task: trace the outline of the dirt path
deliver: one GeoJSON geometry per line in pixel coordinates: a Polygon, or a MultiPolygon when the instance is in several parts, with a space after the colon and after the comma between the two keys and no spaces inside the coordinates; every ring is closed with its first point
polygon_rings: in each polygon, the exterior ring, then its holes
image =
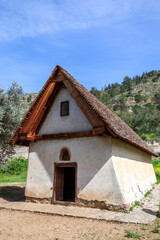
{"type": "MultiPolygon", "coordinates": [[[[7,210],[1,209],[0,212],[0,240],[23,240],[70,240],[74,239],[91,240],[114,240],[129,239],[125,237],[125,231],[128,230],[132,233],[136,233],[141,235],[140,239],[160,239],[160,233],[153,233],[154,228],[155,230],[155,225],[149,226],[140,225],[123,223],[117,223],[107,222],[95,220],[81,219],[68,217],[54,216],[32,213],[7,210]]],[[[160,218],[159,223],[160,225],[160,218]]]]}

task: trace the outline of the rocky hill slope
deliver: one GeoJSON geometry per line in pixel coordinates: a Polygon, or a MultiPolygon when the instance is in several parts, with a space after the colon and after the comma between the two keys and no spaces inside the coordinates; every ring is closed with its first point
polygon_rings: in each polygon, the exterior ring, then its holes
{"type": "Polygon", "coordinates": [[[147,73],[143,73],[142,76],[136,76],[132,78],[126,76],[121,84],[116,83],[106,86],[101,90],[97,90],[94,86],[91,90],[91,92],[105,104],[114,111],[135,131],[145,140],[155,140],[160,141],[160,71],[152,71],[147,73]]]}

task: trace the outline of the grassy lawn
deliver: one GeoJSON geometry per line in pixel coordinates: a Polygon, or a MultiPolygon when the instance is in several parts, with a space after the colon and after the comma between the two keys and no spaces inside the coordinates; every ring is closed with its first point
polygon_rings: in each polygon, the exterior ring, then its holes
{"type": "Polygon", "coordinates": [[[19,156],[20,157],[14,157],[10,159],[9,160],[5,165],[0,167],[0,183],[4,183],[19,182],[26,182],[27,172],[27,170],[28,160],[23,157],[19,156]]]}
{"type": "Polygon", "coordinates": [[[11,182],[26,182],[27,173],[23,173],[19,175],[0,175],[0,183],[11,182]]]}

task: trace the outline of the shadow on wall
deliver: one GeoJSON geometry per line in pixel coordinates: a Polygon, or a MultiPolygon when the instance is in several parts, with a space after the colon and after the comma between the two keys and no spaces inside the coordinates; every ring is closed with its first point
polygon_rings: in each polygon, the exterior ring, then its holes
{"type": "Polygon", "coordinates": [[[23,201],[24,203],[25,199],[25,194],[24,196],[25,187],[11,186],[1,186],[0,189],[0,198],[1,198],[8,201],[13,202],[17,201],[21,202],[23,201]]]}
{"type": "Polygon", "coordinates": [[[150,155],[145,152],[135,148],[136,147],[133,147],[128,144],[116,139],[114,139],[113,142],[113,155],[116,157],[129,159],[128,160],[143,162],[150,164],[151,164],[151,155],[150,155]]]}
{"type": "Polygon", "coordinates": [[[78,193],[81,193],[80,197],[87,199],[97,199],[97,196],[99,196],[99,200],[107,198],[118,199],[122,202],[119,186],[114,170],[111,158],[112,150],[111,139],[107,138],[98,137],[96,138],[76,139],[76,142],[74,139],[59,141],[54,141],[54,146],[52,141],[40,141],[34,144],[31,150],[30,148],[30,153],[36,154],[36,158],[38,158],[41,166],[41,172],[43,170],[49,179],[49,180],[53,185],[54,162],[59,162],[60,151],[64,146],[70,150],[71,154],[71,162],[77,162],[78,168],[77,177],[77,181],[78,193]]]}

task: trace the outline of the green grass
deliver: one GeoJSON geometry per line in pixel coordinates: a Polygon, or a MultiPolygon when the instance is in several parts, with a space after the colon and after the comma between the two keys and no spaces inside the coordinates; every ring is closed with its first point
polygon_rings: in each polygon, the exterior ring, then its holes
{"type": "Polygon", "coordinates": [[[28,161],[26,158],[20,156],[18,157],[14,157],[8,160],[5,166],[1,166],[0,169],[0,183],[4,183],[9,182],[9,183],[14,182],[26,182],[27,173],[27,169],[28,161]]]}
{"type": "Polygon", "coordinates": [[[144,196],[146,197],[151,194],[151,190],[150,190],[146,192],[144,196]]]}
{"type": "Polygon", "coordinates": [[[129,211],[132,211],[135,206],[143,206],[143,203],[139,202],[140,201],[136,201],[132,203],[130,208],[129,211]]]}
{"type": "Polygon", "coordinates": [[[131,232],[128,230],[125,231],[126,233],[125,237],[129,238],[140,239],[141,235],[140,235],[136,233],[136,234],[131,232]]]}
{"type": "Polygon", "coordinates": [[[152,232],[155,233],[160,233],[160,222],[157,222],[155,226],[155,227],[152,232]]]}
{"type": "Polygon", "coordinates": [[[27,172],[23,173],[19,175],[0,175],[0,183],[5,183],[10,182],[8,183],[13,182],[26,182],[27,173],[25,173],[27,172]]]}

